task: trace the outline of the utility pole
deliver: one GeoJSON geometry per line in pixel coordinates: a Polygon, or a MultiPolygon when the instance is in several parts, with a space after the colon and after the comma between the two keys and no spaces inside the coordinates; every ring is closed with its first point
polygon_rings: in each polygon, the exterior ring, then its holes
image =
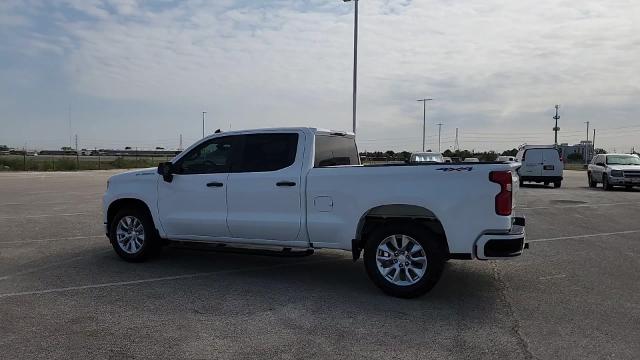
{"type": "Polygon", "coordinates": [[[69,103],[68,108],[68,117],[69,135],[69,141],[70,139],[69,147],[71,147],[73,146],[72,133],[71,114],[71,106],[69,103]]]}
{"type": "Polygon", "coordinates": [[[352,107],[352,130],[355,135],[356,131],[356,116],[357,84],[357,56],[358,34],[358,6],[359,0],[342,0],[345,2],[349,2],[353,1],[355,3],[354,18],[354,38],[353,77],[352,107]]]}
{"type": "Polygon", "coordinates": [[[585,146],[585,164],[588,164],[589,148],[589,126],[590,122],[588,121],[586,121],[587,128],[586,137],[587,135],[585,146]]]}
{"type": "Polygon", "coordinates": [[[423,103],[423,124],[422,149],[423,153],[425,151],[426,123],[426,103],[427,101],[431,101],[434,99],[428,98],[422,98],[424,99],[420,99],[416,100],[423,103]]]}
{"type": "Polygon", "coordinates": [[[208,112],[204,111],[202,113],[202,136],[204,139],[205,135],[205,114],[208,112]]]}
{"type": "Polygon", "coordinates": [[[555,126],[553,129],[553,130],[555,133],[555,138],[554,143],[557,148],[558,144],[558,132],[560,129],[558,126],[558,121],[560,118],[559,113],[558,115],[559,106],[561,105],[556,104],[555,107],[555,116],[552,118],[555,119],[555,126]]]}
{"type": "Polygon", "coordinates": [[[75,137],[75,141],[76,157],[76,170],[80,170],[79,161],[79,157],[78,140],[78,136],[76,133],[75,137]]]}
{"type": "Polygon", "coordinates": [[[592,152],[594,156],[596,155],[595,146],[595,141],[596,129],[593,129],[592,146],[592,152]]]}
{"type": "Polygon", "coordinates": [[[455,145],[456,152],[457,151],[459,151],[459,147],[458,134],[458,128],[456,128],[455,145]]]}
{"type": "Polygon", "coordinates": [[[439,128],[438,133],[438,152],[441,152],[441,129],[443,124],[441,123],[439,123],[437,124],[439,128]]]}
{"type": "Polygon", "coordinates": [[[179,145],[178,150],[180,150],[181,151],[183,147],[182,134],[180,134],[179,137],[179,145]]]}

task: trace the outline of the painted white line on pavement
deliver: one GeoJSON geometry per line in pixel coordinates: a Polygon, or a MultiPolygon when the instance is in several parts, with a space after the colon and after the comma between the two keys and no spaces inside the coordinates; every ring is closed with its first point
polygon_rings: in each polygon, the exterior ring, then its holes
{"type": "Polygon", "coordinates": [[[540,277],[539,280],[543,280],[554,279],[567,277],[568,276],[563,274],[561,275],[555,275],[543,277],[540,277]]]}
{"type": "Polygon", "coordinates": [[[564,208],[587,207],[594,207],[609,206],[624,205],[628,205],[633,204],[640,205],[640,200],[635,202],[625,202],[617,203],[595,204],[581,204],[571,205],[551,206],[529,207],[516,207],[515,210],[528,210],[547,209],[564,208]]]}
{"type": "MultiPolygon", "coordinates": [[[[53,267],[82,259],[87,258],[87,256],[79,256],[71,258],[58,262],[52,263],[22,271],[6,275],[0,277],[0,280],[6,280],[13,277],[27,274],[35,272],[53,267]]],[[[111,250],[104,250],[95,254],[99,254],[98,255],[113,251],[111,250]]]]}
{"type": "Polygon", "coordinates": [[[602,233],[582,235],[562,237],[551,238],[541,239],[527,240],[527,242],[543,242],[561,240],[577,239],[594,237],[607,236],[617,235],[630,234],[640,233],[640,230],[630,230],[628,231],[613,232],[607,233],[602,233]]]}
{"type": "Polygon", "coordinates": [[[51,241],[74,240],[80,239],[101,238],[105,238],[106,240],[106,235],[101,235],[80,236],[72,237],[55,238],[37,239],[31,239],[12,241],[0,241],[0,244],[18,244],[30,242],[47,242],[51,241]]]}
{"type": "Polygon", "coordinates": [[[8,216],[0,217],[0,220],[11,219],[35,218],[49,217],[64,216],[69,216],[86,215],[90,214],[93,215],[94,213],[85,212],[81,212],[79,213],[74,213],[56,214],[52,214],[32,215],[12,216],[8,216]]]}
{"type": "Polygon", "coordinates": [[[194,278],[220,274],[226,274],[265,270],[269,270],[278,268],[299,266],[341,261],[345,259],[333,259],[331,260],[325,260],[310,262],[289,263],[274,265],[241,269],[226,270],[207,272],[194,273],[181,275],[161,277],[127,281],[96,284],[60,288],[56,288],[22,292],[8,293],[0,294],[0,299],[5,298],[32,295],[37,295],[87,289],[110,287],[150,283],[155,282],[194,278]]]}

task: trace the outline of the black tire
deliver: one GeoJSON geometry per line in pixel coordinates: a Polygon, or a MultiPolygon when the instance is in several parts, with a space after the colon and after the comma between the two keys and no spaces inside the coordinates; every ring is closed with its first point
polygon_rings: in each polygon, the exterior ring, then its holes
{"type": "Polygon", "coordinates": [[[142,262],[157,254],[161,248],[161,242],[154,225],[152,218],[146,209],[134,208],[126,208],[121,210],[115,215],[110,224],[110,241],[116,253],[123,259],[130,262],[142,262]],[[144,239],[139,249],[133,253],[128,253],[117,240],[117,232],[120,221],[126,217],[133,217],[139,220],[144,231],[144,239]]]}
{"type": "Polygon", "coordinates": [[[558,181],[554,182],[554,188],[560,188],[562,183],[561,181],[558,181]]]}
{"type": "Polygon", "coordinates": [[[521,178],[519,181],[519,186],[522,187],[524,183],[524,182],[521,178]]]}
{"type": "Polygon", "coordinates": [[[420,296],[431,290],[436,284],[440,278],[442,273],[446,257],[437,240],[437,236],[432,232],[421,226],[407,222],[400,222],[396,223],[392,223],[382,226],[371,234],[367,239],[364,250],[364,261],[366,270],[369,277],[382,291],[391,296],[403,298],[412,298],[420,296]],[[385,278],[378,268],[377,259],[378,246],[386,239],[391,236],[396,234],[405,235],[415,239],[422,248],[426,257],[426,269],[422,277],[416,283],[409,285],[398,285],[393,283],[385,278]]]}
{"type": "Polygon", "coordinates": [[[597,187],[597,183],[593,178],[591,173],[588,173],[588,183],[590,188],[595,188],[597,187]]]}
{"type": "Polygon", "coordinates": [[[548,186],[551,184],[548,182],[544,182],[544,186],[548,186]]]}
{"type": "Polygon", "coordinates": [[[613,188],[613,186],[609,184],[608,176],[607,175],[603,175],[603,189],[606,191],[611,191],[613,188]]]}
{"type": "Polygon", "coordinates": [[[628,189],[628,191],[633,189],[633,186],[626,186],[627,187],[625,187],[627,191],[628,189]]]}

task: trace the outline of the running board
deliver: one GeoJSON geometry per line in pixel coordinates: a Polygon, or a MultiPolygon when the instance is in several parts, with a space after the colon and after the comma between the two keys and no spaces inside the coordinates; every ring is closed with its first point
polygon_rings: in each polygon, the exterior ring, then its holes
{"type": "Polygon", "coordinates": [[[174,248],[189,249],[214,252],[263,256],[286,257],[303,257],[312,255],[314,253],[314,249],[308,249],[294,250],[291,248],[282,248],[281,250],[269,249],[234,247],[223,244],[210,244],[193,242],[175,241],[170,241],[169,246],[174,248]]]}

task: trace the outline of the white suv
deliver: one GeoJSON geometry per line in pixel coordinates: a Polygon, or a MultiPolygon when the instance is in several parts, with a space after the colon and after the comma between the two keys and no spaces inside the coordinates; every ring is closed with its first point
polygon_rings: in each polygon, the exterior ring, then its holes
{"type": "Polygon", "coordinates": [[[640,159],[638,155],[620,154],[603,154],[594,156],[591,163],[588,167],[588,181],[590,187],[595,188],[598,183],[602,183],[604,190],[610,190],[615,186],[624,186],[629,189],[635,186],[640,186],[640,159]]]}

